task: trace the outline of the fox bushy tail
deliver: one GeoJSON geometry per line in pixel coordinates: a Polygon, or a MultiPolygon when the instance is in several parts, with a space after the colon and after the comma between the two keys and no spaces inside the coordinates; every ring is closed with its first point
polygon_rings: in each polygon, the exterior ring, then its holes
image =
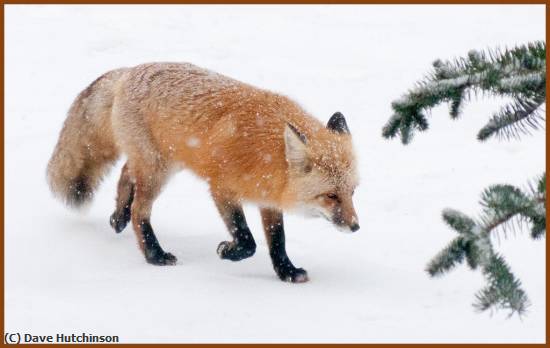
{"type": "Polygon", "coordinates": [[[123,73],[125,69],[119,69],[107,73],[98,78],[77,96],[70,109],[47,169],[47,178],[52,192],[70,206],[79,207],[90,201],[101,180],[120,155],[116,145],[111,124],[111,113],[114,97],[114,85],[123,73]]]}

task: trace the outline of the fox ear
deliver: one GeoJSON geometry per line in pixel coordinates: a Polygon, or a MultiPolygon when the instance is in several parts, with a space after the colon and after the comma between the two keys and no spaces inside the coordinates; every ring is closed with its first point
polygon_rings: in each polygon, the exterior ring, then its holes
{"type": "Polygon", "coordinates": [[[327,124],[327,128],[338,133],[345,134],[350,134],[350,132],[345,119],[342,113],[338,112],[337,112],[333,114],[333,115],[329,120],[327,124]]]}
{"type": "Polygon", "coordinates": [[[308,168],[308,160],[306,144],[307,144],[307,138],[297,130],[293,125],[287,124],[284,131],[285,151],[286,158],[289,164],[293,168],[301,168],[305,170],[308,168]]]}

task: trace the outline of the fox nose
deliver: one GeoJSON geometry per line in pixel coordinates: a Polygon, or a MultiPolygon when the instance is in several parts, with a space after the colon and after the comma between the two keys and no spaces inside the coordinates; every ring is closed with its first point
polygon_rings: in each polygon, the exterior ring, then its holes
{"type": "Polygon", "coordinates": [[[360,227],[358,223],[355,223],[351,225],[350,228],[351,231],[354,232],[360,229],[360,227]]]}

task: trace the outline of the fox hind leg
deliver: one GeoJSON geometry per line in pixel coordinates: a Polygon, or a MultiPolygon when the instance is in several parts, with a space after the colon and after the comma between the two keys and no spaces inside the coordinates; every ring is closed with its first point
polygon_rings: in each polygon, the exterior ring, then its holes
{"type": "Polygon", "coordinates": [[[256,244],[247,224],[241,204],[230,199],[224,196],[214,194],[214,199],[217,207],[225,223],[228,230],[233,238],[233,241],[224,241],[219,244],[217,250],[218,255],[223,259],[227,259],[233,261],[239,261],[252,256],[255,252],[256,248],[256,244]]]}
{"type": "Polygon", "coordinates": [[[283,219],[283,215],[281,211],[268,208],[261,208],[260,211],[267,242],[274,269],[281,280],[296,283],[304,282],[308,281],[308,277],[307,273],[304,269],[295,267],[290,260],[286,252],[283,219]]]}
{"type": "Polygon", "coordinates": [[[131,218],[131,208],[134,197],[135,188],[128,169],[128,162],[123,167],[118,184],[116,206],[114,213],[110,216],[110,224],[115,231],[119,234],[126,227],[131,218]]]}
{"type": "Polygon", "coordinates": [[[147,168],[146,172],[138,170],[135,174],[134,194],[133,201],[131,205],[131,219],[138,242],[138,244],[144,255],[148,263],[156,265],[174,265],[177,260],[175,256],[163,250],[154,233],[150,220],[152,205],[159,193],[161,187],[167,176],[167,172],[162,166],[156,165],[145,165],[141,163],[139,168],[147,168]]]}

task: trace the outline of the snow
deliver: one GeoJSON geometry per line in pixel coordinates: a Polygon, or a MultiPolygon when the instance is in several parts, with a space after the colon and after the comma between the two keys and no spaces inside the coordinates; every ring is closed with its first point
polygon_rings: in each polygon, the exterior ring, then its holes
{"type": "Polygon", "coordinates": [[[451,59],[474,49],[505,47],[545,38],[545,6],[124,6],[5,6],[5,331],[35,334],[116,334],[122,342],[545,342],[545,239],[533,241],[525,229],[495,245],[521,281],[532,303],[527,316],[507,318],[507,311],[477,314],[472,307],[475,293],[485,285],[481,272],[472,272],[462,265],[445,276],[431,279],[424,270],[428,261],[458,235],[441,218],[442,209],[449,207],[475,217],[482,211],[478,203],[482,190],[491,184],[506,183],[522,186],[545,169],[545,131],[540,131],[520,141],[478,143],[474,137],[503,101],[482,99],[466,104],[460,121],[450,121],[446,104],[432,110],[429,129],[404,147],[398,139],[383,140],[380,130],[392,114],[390,105],[428,72],[434,59],[451,59]],[[245,206],[248,221],[259,247],[252,258],[236,263],[218,259],[215,247],[229,236],[208,193],[207,184],[185,171],[175,175],[154,205],[152,222],[162,247],[179,258],[176,267],[154,267],[145,263],[130,227],[118,235],[108,226],[122,160],[107,177],[86,214],[70,211],[49,194],[44,171],[73,97],[106,70],[150,61],[187,61],[240,80],[289,95],[324,122],[337,110],[345,115],[356,145],[361,183],[354,196],[361,229],[353,234],[341,233],[323,219],[305,219],[296,215],[285,215],[287,248],[294,265],[308,270],[310,281],[301,285],[279,282],[271,266],[257,208],[245,206]]]}
{"type": "Polygon", "coordinates": [[[527,84],[537,85],[544,81],[545,74],[539,73],[530,73],[525,75],[508,78],[502,79],[500,82],[501,87],[509,89],[516,89],[523,86],[527,84]]]}
{"type": "Polygon", "coordinates": [[[192,148],[196,148],[200,146],[200,140],[196,137],[189,137],[186,142],[187,146],[191,147],[192,148]]]}

